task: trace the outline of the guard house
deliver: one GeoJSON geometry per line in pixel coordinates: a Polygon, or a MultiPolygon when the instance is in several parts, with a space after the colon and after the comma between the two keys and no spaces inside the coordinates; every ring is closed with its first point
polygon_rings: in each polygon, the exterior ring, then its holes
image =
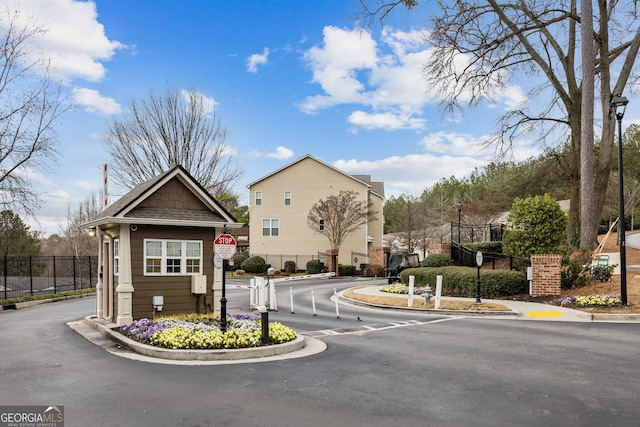
{"type": "Polygon", "coordinates": [[[230,229],[243,227],[182,167],[178,166],[137,186],[83,226],[96,233],[100,241],[98,257],[100,275],[97,282],[97,296],[96,318],[112,322],[119,326],[144,317],[151,318],[155,315],[191,312],[220,312],[220,300],[222,293],[222,269],[214,266],[214,238],[222,233],[224,226],[230,229]]]}

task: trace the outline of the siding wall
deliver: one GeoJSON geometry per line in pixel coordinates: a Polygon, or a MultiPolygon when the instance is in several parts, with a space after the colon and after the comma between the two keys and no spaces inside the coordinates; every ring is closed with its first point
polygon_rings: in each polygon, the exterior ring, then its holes
{"type": "MultiPolygon", "coordinates": [[[[310,209],[315,203],[329,195],[337,194],[342,190],[352,190],[357,192],[360,200],[367,200],[367,186],[311,158],[306,158],[255,184],[250,189],[250,252],[257,255],[266,254],[298,255],[314,255],[330,248],[328,239],[323,235],[312,230],[307,224],[307,216],[310,209]],[[262,236],[262,219],[280,219],[280,236],[262,236]],[[255,206],[255,191],[262,191],[262,205],[255,206]],[[285,207],[284,200],[285,191],[291,191],[291,204],[285,207]]],[[[368,253],[367,229],[364,225],[352,235],[348,237],[340,248],[339,264],[351,264],[351,252],[368,253]]],[[[372,194],[373,209],[377,212],[378,220],[369,224],[368,234],[375,239],[370,246],[382,246],[382,198],[372,194]]]]}
{"type": "Polygon", "coordinates": [[[215,238],[215,228],[152,226],[139,225],[137,231],[131,233],[131,253],[132,283],[135,290],[133,294],[132,305],[134,319],[149,318],[153,317],[152,296],[161,294],[164,298],[163,315],[200,311],[204,313],[204,295],[200,297],[200,303],[198,307],[198,296],[191,293],[191,276],[144,276],[144,238],[187,240],[203,240],[203,253],[202,262],[203,274],[207,275],[207,303],[212,304],[213,269],[213,257],[214,253],[213,242],[215,238]]]}

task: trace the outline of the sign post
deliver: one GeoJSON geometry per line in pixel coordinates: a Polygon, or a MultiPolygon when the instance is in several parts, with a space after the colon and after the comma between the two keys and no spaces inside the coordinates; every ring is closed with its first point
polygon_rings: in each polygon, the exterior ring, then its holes
{"type": "Polygon", "coordinates": [[[236,240],[232,235],[226,234],[226,224],[223,228],[222,233],[214,241],[214,249],[215,255],[222,259],[222,296],[220,300],[221,304],[220,325],[221,332],[224,334],[227,328],[226,319],[226,305],[227,301],[226,296],[226,267],[228,260],[234,256],[236,252],[236,240]]]}
{"type": "Polygon", "coordinates": [[[476,257],[477,271],[476,292],[476,299],[475,303],[477,304],[481,304],[480,293],[480,269],[483,263],[483,255],[481,251],[477,251],[476,257]]]}

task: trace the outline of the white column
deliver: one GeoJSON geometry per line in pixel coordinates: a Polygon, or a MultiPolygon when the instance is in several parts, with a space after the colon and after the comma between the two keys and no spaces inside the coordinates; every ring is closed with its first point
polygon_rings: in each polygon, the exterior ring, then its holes
{"type": "Polygon", "coordinates": [[[220,300],[222,296],[222,279],[223,269],[222,267],[223,263],[222,259],[218,258],[216,254],[213,256],[219,260],[214,263],[214,269],[212,289],[213,291],[213,303],[212,305],[214,314],[219,315],[221,310],[221,305],[220,300]]]}
{"type": "Polygon", "coordinates": [[[132,294],[134,291],[132,284],[131,259],[130,230],[128,223],[120,226],[119,245],[119,267],[118,284],[116,290],[118,301],[118,310],[116,322],[118,326],[124,325],[133,322],[132,307],[132,294]]]}
{"type": "Polygon", "coordinates": [[[97,319],[103,319],[104,315],[103,304],[104,304],[103,297],[103,287],[104,289],[103,280],[104,268],[103,263],[105,258],[104,255],[104,246],[103,235],[101,230],[98,225],[96,228],[96,237],[99,241],[98,250],[98,277],[96,285],[96,315],[97,319]]]}

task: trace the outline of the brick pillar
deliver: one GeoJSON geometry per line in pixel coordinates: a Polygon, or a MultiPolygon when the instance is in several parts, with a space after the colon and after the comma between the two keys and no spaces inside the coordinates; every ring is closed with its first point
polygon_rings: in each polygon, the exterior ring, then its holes
{"type": "Polygon", "coordinates": [[[428,253],[431,254],[447,254],[451,256],[451,243],[441,243],[435,242],[437,243],[430,243],[428,246],[428,253]]]}
{"type": "Polygon", "coordinates": [[[532,274],[531,296],[561,295],[561,277],[562,255],[558,254],[537,254],[531,256],[532,274]]]}
{"type": "Polygon", "coordinates": [[[339,251],[337,250],[329,249],[324,252],[328,255],[325,258],[325,264],[329,271],[330,272],[335,272],[335,277],[339,277],[338,264],[338,255],[339,251]]]}
{"type": "Polygon", "coordinates": [[[369,250],[369,265],[378,265],[386,267],[387,254],[391,252],[389,247],[370,247],[369,250]]]}

